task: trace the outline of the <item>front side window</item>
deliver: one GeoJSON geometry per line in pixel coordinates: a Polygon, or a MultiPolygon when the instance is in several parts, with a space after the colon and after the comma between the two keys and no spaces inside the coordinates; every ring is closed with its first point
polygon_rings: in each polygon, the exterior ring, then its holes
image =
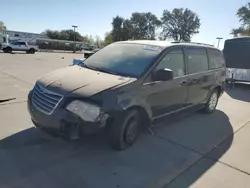
{"type": "Polygon", "coordinates": [[[223,56],[221,52],[217,50],[212,49],[208,49],[209,61],[209,69],[213,69],[220,68],[224,66],[225,66],[225,61],[223,56]]]}
{"type": "Polygon", "coordinates": [[[188,65],[188,72],[189,74],[196,73],[208,70],[208,60],[207,56],[206,49],[202,48],[190,48],[186,49],[186,50],[188,65]]]}
{"type": "Polygon", "coordinates": [[[176,49],[167,53],[160,62],[158,66],[157,65],[156,70],[163,69],[167,68],[172,70],[174,75],[174,77],[180,77],[184,75],[185,75],[185,66],[184,55],[182,49],[176,49]]]}
{"type": "Polygon", "coordinates": [[[102,49],[94,54],[84,61],[84,65],[88,67],[113,74],[117,74],[123,76],[133,77],[138,78],[150,66],[153,61],[160,53],[163,49],[160,47],[141,44],[125,43],[114,43],[102,49]]]}

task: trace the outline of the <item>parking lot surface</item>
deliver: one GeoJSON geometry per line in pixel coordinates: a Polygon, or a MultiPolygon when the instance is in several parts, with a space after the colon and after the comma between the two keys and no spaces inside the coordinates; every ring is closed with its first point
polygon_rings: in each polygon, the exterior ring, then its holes
{"type": "Polygon", "coordinates": [[[182,116],[173,120],[167,119],[162,122],[153,129],[153,135],[146,131],[141,136],[138,142],[128,150],[119,152],[111,149],[106,142],[105,135],[101,133],[92,136],[88,136],[79,142],[70,142],[57,138],[50,138],[34,128],[26,108],[27,94],[34,84],[36,79],[50,71],[70,65],[73,59],[83,59],[82,54],[59,53],[13,54],[0,53],[0,100],[14,99],[0,103],[0,187],[7,188],[45,188],[66,188],[70,187],[93,188],[105,187],[110,188],[135,188],[202,187],[238,187],[250,187],[250,136],[250,85],[238,85],[231,91],[226,91],[220,99],[216,112],[208,116],[197,112],[192,114],[182,116]]]}

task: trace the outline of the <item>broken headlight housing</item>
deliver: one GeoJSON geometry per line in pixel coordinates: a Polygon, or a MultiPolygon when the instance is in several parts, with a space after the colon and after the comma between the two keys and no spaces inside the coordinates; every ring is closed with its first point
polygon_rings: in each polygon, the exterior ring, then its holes
{"type": "Polygon", "coordinates": [[[73,113],[77,115],[85,121],[90,122],[95,122],[99,121],[102,115],[100,108],[100,107],[89,103],[78,100],[74,100],[66,106],[66,109],[73,113]]]}

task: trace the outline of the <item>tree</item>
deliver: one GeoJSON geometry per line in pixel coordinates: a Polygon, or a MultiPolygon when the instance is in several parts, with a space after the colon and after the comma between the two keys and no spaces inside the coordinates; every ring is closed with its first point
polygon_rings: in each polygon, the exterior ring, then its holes
{"type": "Polygon", "coordinates": [[[75,32],[74,34],[74,30],[70,29],[71,30],[63,30],[59,31],[55,30],[56,31],[50,30],[45,30],[42,34],[46,35],[51,39],[66,40],[70,41],[74,41],[74,37],[75,35],[75,40],[78,41],[84,41],[84,38],[79,32],[75,32]]]}
{"type": "Polygon", "coordinates": [[[111,44],[113,41],[112,36],[112,32],[107,32],[106,31],[104,40],[103,45],[105,46],[111,44]]]}
{"type": "Polygon", "coordinates": [[[118,41],[122,40],[123,33],[122,29],[124,18],[120,17],[121,16],[117,16],[113,18],[112,24],[113,28],[112,31],[112,35],[113,41],[118,41]]]}
{"type": "Polygon", "coordinates": [[[192,36],[195,34],[199,33],[200,24],[200,20],[197,14],[192,11],[188,9],[179,8],[176,8],[171,11],[165,10],[164,9],[163,14],[161,19],[162,23],[162,26],[161,39],[165,40],[168,38],[173,39],[176,41],[190,41],[192,36]]]}
{"type": "Polygon", "coordinates": [[[132,14],[130,19],[125,19],[117,15],[114,19],[113,17],[112,26],[113,26],[112,33],[112,37],[113,41],[118,41],[132,39],[155,39],[155,29],[159,27],[161,23],[155,15],[149,12],[147,13],[140,13],[136,12],[132,14]]]}
{"type": "Polygon", "coordinates": [[[94,46],[95,41],[92,35],[90,34],[85,36],[87,37],[87,39],[86,43],[92,46],[93,44],[94,46]]]}
{"type": "Polygon", "coordinates": [[[134,31],[134,30],[131,20],[127,19],[123,21],[122,28],[122,35],[121,39],[124,40],[132,39],[134,36],[133,37],[134,31]]]}
{"type": "Polygon", "coordinates": [[[130,19],[131,24],[132,28],[131,27],[132,33],[132,35],[134,39],[155,39],[155,31],[161,24],[160,20],[153,14],[149,12],[145,13],[140,13],[136,12],[134,13],[133,13],[130,19]]]}
{"type": "Polygon", "coordinates": [[[94,44],[97,48],[101,48],[99,47],[101,46],[103,42],[100,37],[101,36],[96,35],[94,40],[94,44]]]}
{"type": "Polygon", "coordinates": [[[250,3],[246,4],[247,5],[240,7],[242,8],[239,8],[236,14],[239,19],[240,23],[241,21],[241,26],[239,28],[233,29],[232,28],[231,34],[235,36],[241,35],[242,36],[250,36],[250,3]]]}
{"type": "Polygon", "coordinates": [[[7,29],[4,23],[5,22],[0,21],[0,30],[6,30],[7,29]]]}

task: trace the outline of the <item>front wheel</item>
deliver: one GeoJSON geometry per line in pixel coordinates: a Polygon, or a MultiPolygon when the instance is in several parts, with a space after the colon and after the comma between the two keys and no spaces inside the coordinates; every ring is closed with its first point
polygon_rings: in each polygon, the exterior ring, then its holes
{"type": "Polygon", "coordinates": [[[205,106],[204,111],[205,113],[209,114],[214,112],[216,108],[218,102],[219,96],[219,94],[217,90],[214,90],[211,94],[205,106]]]}
{"type": "Polygon", "coordinates": [[[12,48],[10,47],[6,47],[6,48],[2,50],[6,53],[12,53],[12,48]]]}
{"type": "Polygon", "coordinates": [[[140,128],[140,117],[138,111],[134,110],[132,110],[124,113],[121,118],[119,118],[106,127],[108,139],[111,146],[112,147],[117,150],[124,150],[133,145],[136,141],[138,137],[140,128]]]}

